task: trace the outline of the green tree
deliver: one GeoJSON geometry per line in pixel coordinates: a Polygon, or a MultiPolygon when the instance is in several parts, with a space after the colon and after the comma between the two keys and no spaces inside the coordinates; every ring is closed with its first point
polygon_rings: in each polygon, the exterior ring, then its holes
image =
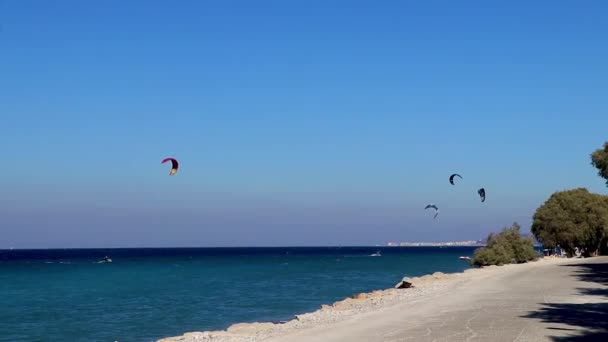
{"type": "Polygon", "coordinates": [[[578,188],[570,190],[562,191],[552,194],[549,199],[538,208],[534,214],[531,230],[537,239],[547,248],[554,248],[559,244],[566,252],[571,257],[575,247],[585,247],[591,253],[601,250],[606,241],[608,234],[608,201],[606,196],[590,193],[586,188],[578,188]]]}
{"type": "Polygon", "coordinates": [[[487,247],[477,248],[471,261],[471,264],[479,266],[496,265],[500,265],[512,263],[523,263],[536,258],[536,252],[534,251],[532,239],[529,237],[525,238],[520,235],[520,225],[515,222],[512,226],[503,228],[501,232],[497,234],[489,234],[487,241],[487,247]]]}
{"type": "Polygon", "coordinates": [[[608,142],[605,142],[603,148],[604,149],[599,149],[595,151],[591,154],[591,164],[598,169],[598,175],[606,180],[606,184],[608,187],[608,142]]]}

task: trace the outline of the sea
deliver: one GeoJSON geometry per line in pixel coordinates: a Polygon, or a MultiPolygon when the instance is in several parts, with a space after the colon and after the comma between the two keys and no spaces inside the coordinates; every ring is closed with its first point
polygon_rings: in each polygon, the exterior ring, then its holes
{"type": "Polygon", "coordinates": [[[279,248],[159,248],[0,250],[0,341],[84,341],[93,342],[152,341],[193,331],[225,329],[232,324],[242,322],[278,322],[290,320],[296,315],[316,310],[323,304],[329,304],[357,293],[393,287],[403,276],[419,276],[435,272],[460,272],[470,267],[466,260],[461,260],[458,256],[472,256],[475,247],[283,247],[279,248]],[[112,263],[100,263],[106,255],[112,263]]]}

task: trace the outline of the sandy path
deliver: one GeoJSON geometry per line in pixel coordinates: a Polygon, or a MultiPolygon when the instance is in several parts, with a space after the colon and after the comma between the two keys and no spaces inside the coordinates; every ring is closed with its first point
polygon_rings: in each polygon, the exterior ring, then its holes
{"type": "MultiPolygon", "coordinates": [[[[581,280],[577,273],[589,267],[575,265],[608,265],[608,256],[585,259],[554,259],[519,265],[511,265],[474,270],[435,280],[415,282],[416,288],[385,291],[375,299],[347,300],[347,304],[359,303],[355,309],[339,310],[328,308],[306,315],[302,318],[283,325],[262,324],[258,325],[247,324],[234,326],[226,332],[189,334],[163,341],[259,341],[272,342],[347,341],[351,342],[454,341],[556,341],[550,337],[581,334],[583,327],[556,322],[568,321],[567,317],[549,317],[549,323],[543,323],[540,319],[525,317],[531,313],[540,313],[548,302],[556,306],[561,303],[582,304],[595,302],[608,304],[608,295],[584,294],[582,288],[608,292],[607,286],[598,281],[581,280]]],[[[587,319],[606,319],[606,315],[596,316],[587,319]]],[[[601,322],[608,327],[608,322],[601,322]]]]}

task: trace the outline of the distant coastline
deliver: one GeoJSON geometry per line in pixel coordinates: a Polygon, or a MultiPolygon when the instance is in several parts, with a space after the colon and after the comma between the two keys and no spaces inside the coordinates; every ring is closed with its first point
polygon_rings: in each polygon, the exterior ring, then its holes
{"type": "Polygon", "coordinates": [[[446,247],[450,246],[467,247],[481,247],[486,246],[485,242],[479,240],[475,241],[472,240],[468,241],[460,241],[438,242],[388,242],[386,246],[393,247],[446,247]]]}
{"type": "MultiPolygon", "coordinates": [[[[487,239],[482,239],[478,240],[451,241],[441,242],[397,242],[393,241],[387,242],[386,246],[393,247],[448,247],[452,246],[463,247],[483,247],[487,246],[487,239]]],[[[543,247],[536,239],[533,235],[527,234],[523,234],[522,237],[528,237],[532,238],[533,243],[534,247],[543,247]]]]}

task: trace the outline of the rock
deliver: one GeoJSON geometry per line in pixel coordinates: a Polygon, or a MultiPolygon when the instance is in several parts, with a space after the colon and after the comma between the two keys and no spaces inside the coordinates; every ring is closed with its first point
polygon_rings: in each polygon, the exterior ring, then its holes
{"type": "Polygon", "coordinates": [[[356,299],[364,299],[368,298],[368,294],[366,293],[361,293],[357,294],[353,296],[351,296],[351,298],[356,299]]]}
{"type": "Polygon", "coordinates": [[[445,274],[441,272],[436,272],[431,275],[436,279],[440,279],[445,277],[445,274]]]}
{"type": "Polygon", "coordinates": [[[297,321],[302,322],[311,321],[315,320],[316,315],[313,313],[303,313],[305,314],[300,314],[295,316],[297,321]]]}
{"type": "Polygon", "coordinates": [[[413,279],[405,277],[398,283],[394,286],[394,288],[399,289],[405,288],[409,288],[413,286],[413,282],[412,281],[413,279]]]}
{"type": "Polygon", "coordinates": [[[345,310],[349,310],[352,306],[353,302],[353,298],[347,297],[349,298],[343,299],[345,300],[338,301],[333,304],[333,310],[336,311],[345,310]]]}
{"type": "Polygon", "coordinates": [[[276,325],[268,322],[260,323],[240,323],[230,326],[227,330],[228,333],[243,335],[251,335],[260,332],[260,331],[272,329],[276,325]]]}
{"type": "Polygon", "coordinates": [[[388,289],[384,290],[375,290],[368,296],[371,297],[382,297],[386,294],[389,293],[391,289],[388,289]]]}
{"type": "Polygon", "coordinates": [[[159,342],[180,342],[203,341],[207,341],[212,340],[213,336],[210,332],[191,332],[189,333],[185,333],[185,334],[181,336],[163,339],[156,341],[159,342]]]}

